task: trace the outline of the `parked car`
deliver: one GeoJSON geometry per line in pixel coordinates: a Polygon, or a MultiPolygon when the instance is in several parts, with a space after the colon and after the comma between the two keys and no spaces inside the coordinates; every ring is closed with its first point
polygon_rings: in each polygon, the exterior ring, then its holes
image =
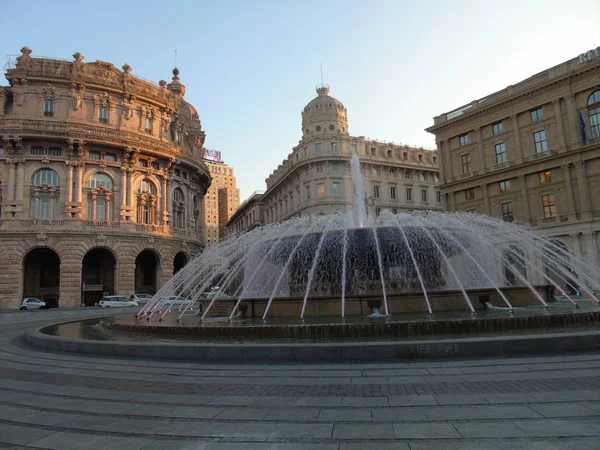
{"type": "Polygon", "coordinates": [[[21,310],[46,309],[48,309],[46,302],[44,302],[36,298],[25,298],[22,302],[20,309],[21,310]]]}
{"type": "Polygon", "coordinates": [[[171,296],[166,299],[165,302],[169,304],[169,307],[177,307],[178,309],[182,309],[190,307],[192,307],[194,303],[191,299],[187,299],[183,297],[179,296],[171,296]]]}
{"type": "Polygon", "coordinates": [[[153,296],[149,294],[141,293],[132,294],[132,297],[133,295],[135,301],[137,301],[140,305],[144,305],[148,303],[152,300],[153,296]]]}
{"type": "Polygon", "coordinates": [[[140,303],[136,300],[132,301],[127,298],[128,297],[115,295],[116,296],[107,296],[103,297],[101,301],[99,302],[99,306],[104,307],[121,307],[140,306],[140,303]]]}

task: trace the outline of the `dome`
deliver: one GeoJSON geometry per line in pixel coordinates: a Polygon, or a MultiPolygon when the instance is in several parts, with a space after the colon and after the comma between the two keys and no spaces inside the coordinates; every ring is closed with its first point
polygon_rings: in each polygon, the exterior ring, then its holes
{"type": "Polygon", "coordinates": [[[303,136],[305,137],[317,134],[348,134],[347,110],[342,103],[329,95],[329,86],[325,85],[319,85],[316,89],[318,96],[308,103],[302,111],[302,126],[303,136]]]}

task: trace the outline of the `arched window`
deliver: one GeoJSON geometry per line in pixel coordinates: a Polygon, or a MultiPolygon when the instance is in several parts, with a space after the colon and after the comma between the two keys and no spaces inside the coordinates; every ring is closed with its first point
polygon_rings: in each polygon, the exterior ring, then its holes
{"type": "Polygon", "coordinates": [[[598,91],[593,92],[588,99],[588,113],[590,125],[590,138],[595,139],[600,137],[600,90],[596,90],[598,91]]]}
{"type": "Polygon", "coordinates": [[[184,194],[181,188],[177,187],[174,191],[173,196],[173,213],[174,217],[173,226],[178,229],[185,229],[185,199],[184,194]]]}
{"type": "Polygon", "coordinates": [[[88,185],[90,189],[88,197],[88,219],[95,221],[113,221],[113,181],[109,176],[103,173],[95,173],[90,179],[88,185]]]}
{"type": "Polygon", "coordinates": [[[30,205],[30,218],[51,219],[59,217],[60,203],[60,186],[58,173],[50,169],[41,169],[34,173],[32,179],[30,205]]]}
{"type": "Polygon", "coordinates": [[[137,205],[138,217],[138,223],[149,224],[154,224],[156,220],[156,208],[157,198],[156,193],[157,191],[155,186],[150,180],[142,180],[139,185],[138,190],[138,201],[137,205]]]}

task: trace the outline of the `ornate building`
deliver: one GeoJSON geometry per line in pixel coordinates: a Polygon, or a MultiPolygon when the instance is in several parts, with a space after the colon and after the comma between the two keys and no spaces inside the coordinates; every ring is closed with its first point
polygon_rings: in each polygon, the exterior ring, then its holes
{"type": "Polygon", "coordinates": [[[434,118],[434,125],[426,130],[435,134],[440,159],[441,187],[447,209],[477,212],[537,227],[544,234],[551,237],[568,252],[582,255],[595,264],[599,263],[600,215],[600,47],[455,110],[434,118]]]}
{"type": "Polygon", "coordinates": [[[215,246],[227,236],[227,229],[225,225],[229,219],[237,209],[240,203],[240,192],[236,185],[236,179],[233,168],[225,164],[222,160],[220,151],[205,149],[203,155],[203,161],[207,166],[212,178],[212,183],[208,190],[206,196],[204,216],[204,228],[205,230],[204,241],[206,247],[215,246]]]}
{"type": "MultiPolygon", "coordinates": [[[[365,187],[364,197],[368,202],[368,214],[377,217],[384,208],[396,212],[420,209],[441,209],[441,198],[437,189],[438,179],[437,155],[435,151],[376,141],[349,135],[347,113],[343,104],[329,95],[329,87],[324,85],[317,88],[318,96],[306,105],[302,112],[302,138],[299,143],[273,173],[266,179],[267,189],[260,201],[263,211],[259,215],[267,223],[282,221],[294,216],[328,214],[336,212],[345,212],[352,203],[353,196],[349,162],[353,154],[359,154],[365,187]]],[[[247,228],[236,222],[246,216],[246,211],[241,211],[227,225],[231,231],[247,228]]],[[[244,207],[254,207],[255,202],[247,202],[244,207]]]]}
{"type": "Polygon", "coordinates": [[[106,294],[154,293],[173,273],[203,249],[202,234],[203,197],[211,182],[210,174],[201,159],[205,136],[196,109],[184,100],[185,86],[180,83],[178,69],[173,70],[172,82],[161,81],[158,86],[131,75],[131,66],[125,64],[122,71],[106,62],[83,63],[83,54],[75,53],[73,62],[31,57],[31,50],[25,46],[15,63],[5,74],[10,86],[0,88],[0,309],[18,308],[24,296],[34,296],[60,307],[90,305],[106,294]]]}

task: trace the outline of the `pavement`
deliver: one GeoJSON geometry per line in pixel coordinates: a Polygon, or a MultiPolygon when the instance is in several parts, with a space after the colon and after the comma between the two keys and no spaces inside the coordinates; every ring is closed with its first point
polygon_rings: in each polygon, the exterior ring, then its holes
{"type": "Polygon", "coordinates": [[[445,360],[403,360],[381,363],[290,363],[232,364],[154,360],[59,353],[29,347],[18,338],[27,327],[53,322],[31,315],[31,320],[0,324],[0,448],[72,449],[217,450],[247,449],[252,450],[388,450],[508,449],[515,450],[600,449],[600,352],[502,358],[456,358],[445,360]]]}

